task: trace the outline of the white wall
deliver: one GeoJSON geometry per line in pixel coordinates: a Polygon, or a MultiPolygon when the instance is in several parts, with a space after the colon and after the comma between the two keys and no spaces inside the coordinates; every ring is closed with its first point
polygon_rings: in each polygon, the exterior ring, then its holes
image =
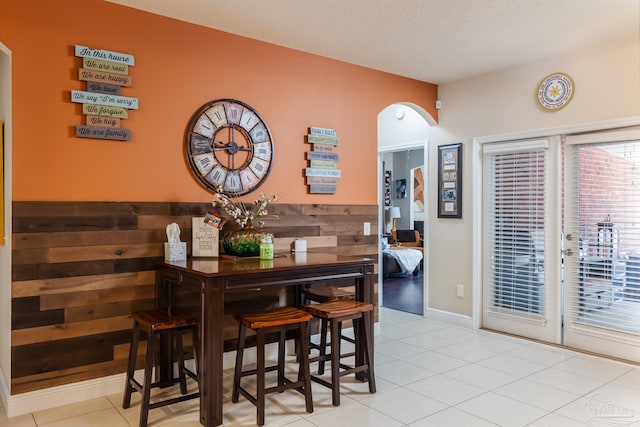
{"type": "Polygon", "coordinates": [[[397,103],[389,106],[380,112],[378,116],[378,151],[391,150],[393,151],[402,149],[402,147],[409,147],[424,143],[427,139],[430,124],[435,125],[435,120],[422,108],[414,104],[406,103],[408,104],[397,103]],[[395,115],[397,108],[403,108],[405,112],[404,116],[401,120],[397,119],[395,115]]]}
{"type": "Polygon", "coordinates": [[[429,148],[428,183],[428,195],[437,192],[437,145],[463,142],[463,219],[438,219],[435,203],[428,203],[428,256],[429,309],[465,316],[472,315],[472,185],[472,138],[477,137],[562,127],[636,116],[640,115],[640,30],[635,37],[591,49],[495,72],[440,86],[439,97],[442,101],[442,108],[439,113],[439,125],[428,129],[429,148]],[[538,83],[545,77],[554,72],[568,73],[575,81],[575,94],[570,104],[560,111],[548,112],[539,107],[536,97],[538,83]],[[465,285],[465,298],[456,297],[456,283],[465,285]]]}

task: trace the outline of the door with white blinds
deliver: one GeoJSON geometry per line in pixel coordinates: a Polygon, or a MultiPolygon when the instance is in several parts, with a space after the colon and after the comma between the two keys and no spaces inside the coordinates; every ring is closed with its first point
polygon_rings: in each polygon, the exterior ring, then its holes
{"type": "Polygon", "coordinates": [[[567,137],[565,147],[565,249],[565,342],[568,346],[640,362],[640,130],[632,130],[567,137]]]}
{"type": "Polygon", "coordinates": [[[560,140],[550,139],[483,144],[482,150],[483,180],[483,279],[482,283],[483,295],[482,323],[483,327],[559,344],[561,338],[560,315],[561,243],[559,219],[561,211],[560,194],[561,183],[559,167],[560,140]]]}

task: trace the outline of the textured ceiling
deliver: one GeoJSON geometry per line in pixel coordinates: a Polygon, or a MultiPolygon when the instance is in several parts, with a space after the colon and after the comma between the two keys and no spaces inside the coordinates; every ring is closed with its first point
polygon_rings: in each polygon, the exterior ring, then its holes
{"type": "Polygon", "coordinates": [[[565,53],[593,45],[631,37],[640,38],[640,0],[106,0],[113,2],[232,33],[432,83],[440,84],[565,53]]]}

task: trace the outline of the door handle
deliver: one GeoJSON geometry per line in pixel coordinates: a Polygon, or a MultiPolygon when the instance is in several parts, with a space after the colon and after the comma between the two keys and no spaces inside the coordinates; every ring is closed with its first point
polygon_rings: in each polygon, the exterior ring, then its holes
{"type": "Polygon", "coordinates": [[[572,256],[574,253],[572,249],[568,248],[569,249],[562,250],[562,253],[566,256],[572,256]]]}

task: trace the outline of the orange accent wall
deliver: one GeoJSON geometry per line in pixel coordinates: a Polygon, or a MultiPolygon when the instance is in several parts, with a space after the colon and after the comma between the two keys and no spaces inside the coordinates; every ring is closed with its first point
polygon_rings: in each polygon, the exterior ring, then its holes
{"type": "Polygon", "coordinates": [[[252,105],[267,122],[274,138],[275,154],[273,170],[259,191],[278,194],[281,203],[330,204],[377,204],[377,113],[393,102],[410,102],[420,105],[436,118],[437,86],[174,20],[99,0],[31,0],[6,2],[0,15],[0,39],[12,52],[13,76],[13,201],[210,201],[212,196],[190,173],[184,153],[184,133],[193,113],[206,102],[221,98],[234,98],[252,105]],[[132,131],[131,142],[75,138],[75,124],[85,124],[80,105],[70,102],[70,90],[86,90],[77,74],[82,62],[73,52],[76,44],[134,55],[136,65],[130,68],[133,86],[122,90],[122,95],[139,98],[139,110],[132,110],[121,126],[132,131]],[[310,149],[304,138],[310,125],[336,129],[340,139],[338,168],[343,172],[335,195],[308,195],[303,172],[307,164],[304,152],[310,149]]]}

